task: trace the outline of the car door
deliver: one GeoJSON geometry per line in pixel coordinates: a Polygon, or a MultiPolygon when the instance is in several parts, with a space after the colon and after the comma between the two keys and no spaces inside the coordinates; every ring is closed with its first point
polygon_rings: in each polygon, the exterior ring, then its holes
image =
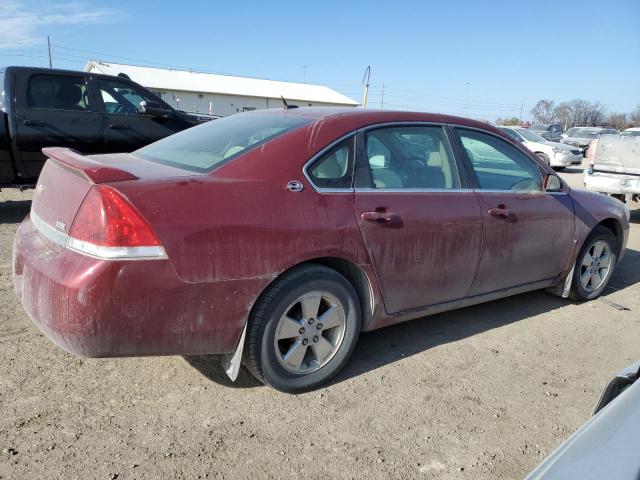
{"type": "Polygon", "coordinates": [[[15,112],[15,151],[20,177],[33,178],[38,176],[46,158],[41,152],[42,148],[55,146],[72,148],[84,154],[104,153],[104,145],[101,114],[95,110],[85,75],[69,73],[35,73],[28,71],[17,71],[15,82],[16,107],[15,112]]]}
{"type": "Polygon", "coordinates": [[[543,176],[540,166],[526,154],[497,135],[472,129],[456,128],[468,169],[472,174],[476,195],[481,206],[483,222],[482,249],[477,275],[470,292],[471,296],[538,282],[549,281],[561,273],[566,263],[572,244],[574,226],[573,203],[565,192],[547,192],[542,189],[543,176]]]}
{"type": "Polygon", "coordinates": [[[118,80],[99,77],[95,77],[93,81],[104,111],[105,139],[106,149],[108,153],[130,152],[170,135],[185,128],[184,122],[179,121],[169,116],[155,116],[139,113],[140,102],[144,101],[153,102],[160,102],[164,108],[165,104],[145,90],[124,80],[118,80]]]}
{"type": "Polygon", "coordinates": [[[359,134],[356,165],[355,212],[357,222],[371,258],[383,296],[386,312],[391,313],[416,309],[465,297],[471,285],[480,254],[481,216],[478,200],[466,183],[453,154],[444,128],[438,125],[414,124],[401,124],[371,128],[359,134]]]}

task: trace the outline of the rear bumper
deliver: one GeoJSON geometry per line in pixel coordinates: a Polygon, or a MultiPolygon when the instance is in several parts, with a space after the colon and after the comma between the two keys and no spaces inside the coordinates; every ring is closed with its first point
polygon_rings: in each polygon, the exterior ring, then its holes
{"type": "Polygon", "coordinates": [[[52,242],[39,233],[28,217],[20,226],[15,237],[13,255],[13,274],[15,290],[25,310],[39,329],[64,350],[81,356],[98,357],[225,353],[233,351],[236,347],[253,301],[268,282],[268,278],[197,283],[186,282],[179,277],[168,260],[111,261],[92,258],[69,250],[52,242]]]}
{"type": "Polygon", "coordinates": [[[640,194],[640,175],[627,175],[618,173],[614,173],[594,171],[590,168],[584,170],[583,179],[586,189],[602,193],[617,194],[640,194]]]}

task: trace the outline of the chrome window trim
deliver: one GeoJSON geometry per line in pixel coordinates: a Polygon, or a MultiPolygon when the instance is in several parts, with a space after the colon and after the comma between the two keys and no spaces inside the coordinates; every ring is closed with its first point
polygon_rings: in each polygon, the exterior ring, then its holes
{"type": "Polygon", "coordinates": [[[307,171],[310,166],[323,155],[342,142],[352,137],[354,142],[353,151],[352,179],[353,183],[353,173],[355,170],[355,159],[357,147],[356,144],[356,135],[358,130],[349,132],[349,133],[338,138],[322,149],[303,165],[302,170],[304,176],[314,190],[319,193],[353,193],[354,189],[352,188],[323,188],[316,185],[311,178],[307,171]]]}
{"type": "Polygon", "coordinates": [[[474,189],[464,188],[440,189],[435,188],[433,189],[429,188],[419,189],[415,188],[399,189],[396,188],[392,189],[361,188],[356,188],[355,191],[357,193],[369,193],[373,192],[380,193],[467,193],[474,192],[474,189]]]}

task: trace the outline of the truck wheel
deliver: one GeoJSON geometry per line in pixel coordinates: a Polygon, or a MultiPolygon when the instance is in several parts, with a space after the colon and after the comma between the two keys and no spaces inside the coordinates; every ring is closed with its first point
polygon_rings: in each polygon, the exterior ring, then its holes
{"type": "Polygon", "coordinates": [[[602,226],[597,226],[591,233],[585,242],[576,259],[570,295],[573,300],[583,301],[593,299],[601,295],[608,283],[616,266],[618,255],[618,246],[616,238],[610,230],[602,226]]]}
{"type": "Polygon", "coordinates": [[[354,350],[360,330],[360,304],[354,288],[341,274],[324,266],[312,264],[297,268],[276,281],[261,297],[256,305],[248,324],[245,362],[252,373],[258,380],[280,391],[294,393],[311,390],[327,382],[343,368],[354,350]]]}

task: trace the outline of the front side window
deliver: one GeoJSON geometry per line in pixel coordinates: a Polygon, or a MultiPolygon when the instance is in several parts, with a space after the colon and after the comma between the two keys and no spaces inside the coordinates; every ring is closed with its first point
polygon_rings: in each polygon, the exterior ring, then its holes
{"type": "Polygon", "coordinates": [[[538,165],[517,149],[505,141],[495,136],[471,130],[457,129],[463,146],[470,161],[479,185],[480,189],[487,190],[512,191],[542,191],[542,177],[538,165]]]}
{"type": "Polygon", "coordinates": [[[309,176],[315,185],[320,188],[338,189],[347,189],[352,187],[353,161],[353,138],[348,140],[333,148],[312,164],[308,171],[309,176]]]}
{"type": "Polygon", "coordinates": [[[298,127],[310,123],[312,119],[294,115],[237,114],[210,121],[175,134],[160,140],[134,152],[133,155],[148,160],[198,172],[207,172],[239,155],[249,149],[260,145],[298,127]]]}
{"type": "Polygon", "coordinates": [[[370,188],[379,189],[453,189],[461,187],[453,155],[443,128],[435,126],[400,126],[396,127],[386,127],[366,132],[366,161],[369,170],[370,188]]]}
{"type": "Polygon", "coordinates": [[[28,103],[31,108],[37,108],[76,111],[89,111],[90,107],[88,91],[84,77],[77,76],[45,75],[34,75],[30,77],[27,91],[28,103]]]}
{"type": "Polygon", "coordinates": [[[150,95],[144,91],[130,84],[122,82],[100,79],[98,83],[101,97],[103,101],[107,113],[118,114],[137,114],[141,102],[146,101],[159,102],[159,99],[150,95]]]}

